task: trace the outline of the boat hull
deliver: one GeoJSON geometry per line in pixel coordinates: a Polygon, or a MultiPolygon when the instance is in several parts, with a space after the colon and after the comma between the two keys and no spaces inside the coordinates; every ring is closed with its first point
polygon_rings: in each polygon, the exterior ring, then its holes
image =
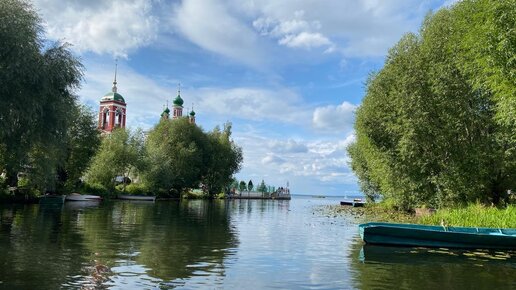
{"type": "Polygon", "coordinates": [[[71,195],[67,195],[66,197],[66,201],[99,201],[103,199],[99,196],[93,195],[77,195],[73,194],[71,195]]]}
{"type": "Polygon", "coordinates": [[[154,196],[145,196],[127,195],[118,195],[117,198],[123,200],[129,200],[146,201],[155,201],[156,199],[156,197],[154,196]]]}
{"type": "Polygon", "coordinates": [[[359,207],[363,207],[365,204],[365,202],[359,201],[342,201],[341,200],[340,205],[345,206],[359,207]]]}
{"type": "Polygon", "coordinates": [[[504,249],[516,249],[516,229],[471,228],[461,227],[449,227],[383,223],[370,223],[360,225],[359,229],[362,240],[366,243],[383,245],[404,246],[438,247],[449,248],[481,248],[504,249]]]}

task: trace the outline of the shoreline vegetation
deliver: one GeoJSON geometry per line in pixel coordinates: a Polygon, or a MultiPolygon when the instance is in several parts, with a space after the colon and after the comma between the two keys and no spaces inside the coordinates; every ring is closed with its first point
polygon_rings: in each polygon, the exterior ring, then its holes
{"type": "Polygon", "coordinates": [[[389,50],[383,67],[369,76],[365,86],[366,93],[356,113],[355,130],[356,140],[347,147],[352,169],[358,178],[361,189],[370,205],[356,212],[374,220],[438,224],[442,221],[450,226],[495,227],[516,227],[514,192],[516,188],[516,115],[514,111],[516,103],[516,33],[516,0],[470,0],[461,1],[428,14],[417,33],[407,33],[389,50]],[[409,214],[419,208],[440,208],[434,215],[418,218],[409,214]],[[381,196],[382,203],[373,204],[381,196]]]}
{"type": "Polygon", "coordinates": [[[432,214],[418,216],[413,212],[401,211],[393,209],[381,203],[369,204],[363,207],[356,207],[336,205],[329,205],[316,208],[315,212],[327,217],[352,217],[361,222],[382,222],[405,223],[431,225],[444,225],[448,227],[478,227],[501,228],[516,228],[516,205],[509,205],[504,208],[500,207],[488,206],[478,203],[462,207],[438,209],[432,214]]]}

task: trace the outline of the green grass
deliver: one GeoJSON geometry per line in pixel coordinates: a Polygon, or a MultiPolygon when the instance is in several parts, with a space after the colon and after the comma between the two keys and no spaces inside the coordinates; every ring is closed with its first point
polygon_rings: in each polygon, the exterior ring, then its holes
{"type": "Polygon", "coordinates": [[[440,225],[442,220],[449,226],[481,227],[506,228],[516,228],[516,205],[510,205],[506,208],[487,207],[480,204],[473,204],[466,207],[453,209],[444,209],[438,210],[434,215],[419,218],[415,220],[416,223],[434,225],[440,225]]]}

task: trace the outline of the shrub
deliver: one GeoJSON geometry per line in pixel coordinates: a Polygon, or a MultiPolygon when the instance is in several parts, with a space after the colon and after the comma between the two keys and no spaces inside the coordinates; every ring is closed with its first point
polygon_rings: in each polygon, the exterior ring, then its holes
{"type": "Polygon", "coordinates": [[[143,184],[139,183],[131,183],[125,187],[125,191],[127,194],[134,195],[147,195],[149,191],[147,187],[143,184]]]}
{"type": "Polygon", "coordinates": [[[102,185],[98,183],[89,183],[85,182],[80,189],[80,193],[85,194],[90,194],[103,196],[107,196],[109,195],[109,191],[102,185]]]}

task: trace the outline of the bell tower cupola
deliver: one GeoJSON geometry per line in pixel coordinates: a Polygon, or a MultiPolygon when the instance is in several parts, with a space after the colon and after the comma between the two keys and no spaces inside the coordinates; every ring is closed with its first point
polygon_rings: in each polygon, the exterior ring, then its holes
{"type": "Polygon", "coordinates": [[[106,94],[101,98],[100,103],[98,129],[107,134],[111,133],[115,128],[125,128],[126,124],[126,104],[125,100],[122,95],[117,92],[117,61],[116,61],[114,78],[112,90],[106,94]]]}

